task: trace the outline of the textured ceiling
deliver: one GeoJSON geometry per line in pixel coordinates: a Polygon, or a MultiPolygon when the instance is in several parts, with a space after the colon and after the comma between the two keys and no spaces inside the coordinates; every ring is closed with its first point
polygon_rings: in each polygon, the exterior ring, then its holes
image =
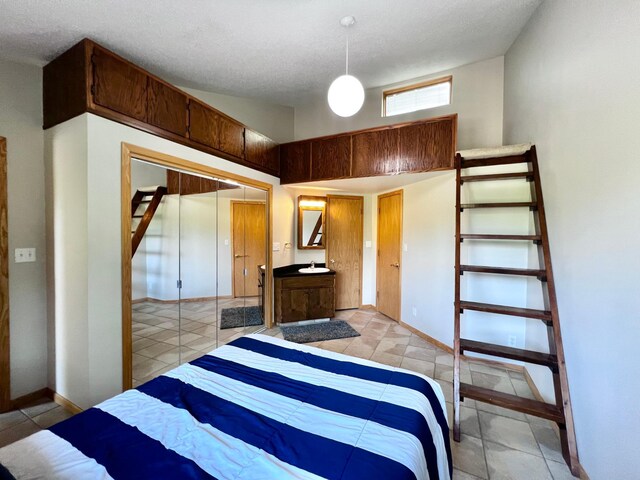
{"type": "Polygon", "coordinates": [[[302,104],[308,96],[325,92],[332,80],[344,71],[345,29],[338,24],[343,15],[355,15],[357,23],[350,31],[350,72],[360,78],[366,88],[392,83],[504,54],[542,0],[181,0],[0,0],[0,58],[43,65],[84,37],[89,37],[171,82],[185,86],[233,95],[252,97],[287,105],[302,104]]]}

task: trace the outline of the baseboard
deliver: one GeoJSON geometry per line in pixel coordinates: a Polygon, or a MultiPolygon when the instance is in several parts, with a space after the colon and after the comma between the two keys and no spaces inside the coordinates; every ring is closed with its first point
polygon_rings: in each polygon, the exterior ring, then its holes
{"type": "Polygon", "coordinates": [[[42,398],[51,398],[49,395],[49,389],[45,387],[45,388],[35,391],[12,400],[10,406],[11,410],[21,409],[30,404],[42,398]]]}
{"type": "Polygon", "coordinates": [[[84,410],[61,395],[48,388],[50,397],[56,403],[64,408],[68,411],[74,414],[80,413],[84,410]]]}
{"type": "Polygon", "coordinates": [[[447,345],[434,338],[412,326],[400,320],[399,323],[402,326],[429,343],[447,352],[448,353],[453,354],[453,349],[447,345]]]}
{"type": "Polygon", "coordinates": [[[172,304],[194,302],[200,302],[231,299],[234,298],[231,294],[226,296],[199,297],[180,299],[166,300],[158,299],[151,297],[146,297],[132,300],[132,304],[144,303],[145,302],[164,304],[172,304]]]}

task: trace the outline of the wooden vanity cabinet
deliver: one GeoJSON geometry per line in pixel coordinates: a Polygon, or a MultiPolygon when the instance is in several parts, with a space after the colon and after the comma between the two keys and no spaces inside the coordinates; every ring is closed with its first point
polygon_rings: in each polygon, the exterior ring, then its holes
{"type": "Polygon", "coordinates": [[[335,314],[335,275],[311,275],[305,276],[299,276],[275,278],[274,302],[276,322],[284,323],[325,318],[332,318],[335,314]]]}

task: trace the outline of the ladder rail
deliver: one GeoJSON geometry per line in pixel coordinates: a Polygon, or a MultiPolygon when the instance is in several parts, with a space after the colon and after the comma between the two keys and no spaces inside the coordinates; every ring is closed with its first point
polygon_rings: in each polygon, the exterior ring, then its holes
{"type": "MultiPolygon", "coordinates": [[[[167,187],[160,186],[153,192],[151,201],[149,201],[141,220],[136,228],[132,237],[132,258],[133,258],[156,211],[161,202],[163,197],[167,192],[167,187]]],[[[132,217],[139,205],[146,202],[142,201],[142,197],[152,195],[148,192],[140,192],[138,189],[132,200],[132,217]],[[137,203],[134,203],[139,193],[143,196],[137,198],[137,203]]]]}
{"type": "Polygon", "coordinates": [[[538,249],[540,268],[543,264],[546,271],[547,281],[543,286],[545,309],[551,311],[552,320],[551,325],[547,327],[550,349],[550,353],[555,354],[558,362],[558,372],[553,375],[560,378],[554,380],[556,404],[563,409],[565,420],[564,426],[560,424],[561,443],[564,456],[573,473],[579,462],[571,402],[559,317],[554,277],[549,243],[545,209],[542,190],[536,148],[534,144],[528,153],[533,173],[533,180],[530,184],[533,199],[538,203],[538,208],[534,213],[534,223],[537,229],[536,233],[542,236],[538,249]]]}
{"type": "Polygon", "coordinates": [[[458,152],[455,157],[456,179],[456,227],[455,250],[455,260],[454,325],[454,358],[453,381],[454,394],[453,398],[454,408],[454,430],[453,435],[455,441],[460,442],[460,354],[460,317],[461,313],[460,296],[460,279],[461,229],[460,223],[461,209],[461,187],[462,183],[461,179],[462,157],[458,152]]]}

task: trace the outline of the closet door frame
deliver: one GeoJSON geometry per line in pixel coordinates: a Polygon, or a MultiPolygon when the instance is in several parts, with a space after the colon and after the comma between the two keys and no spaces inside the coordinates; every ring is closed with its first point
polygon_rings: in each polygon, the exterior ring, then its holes
{"type": "MultiPolygon", "coordinates": [[[[131,238],[130,234],[132,217],[131,210],[131,159],[140,159],[158,166],[198,175],[202,175],[234,181],[266,192],[267,223],[266,228],[268,247],[272,246],[273,214],[272,208],[273,202],[273,186],[268,183],[228,172],[184,159],[123,142],[121,149],[121,247],[122,321],[122,383],[123,391],[132,388],[132,284],[132,277],[131,238]]],[[[267,248],[265,284],[265,298],[269,299],[268,306],[265,310],[265,326],[270,329],[273,323],[272,308],[272,248],[267,248]]]]}

